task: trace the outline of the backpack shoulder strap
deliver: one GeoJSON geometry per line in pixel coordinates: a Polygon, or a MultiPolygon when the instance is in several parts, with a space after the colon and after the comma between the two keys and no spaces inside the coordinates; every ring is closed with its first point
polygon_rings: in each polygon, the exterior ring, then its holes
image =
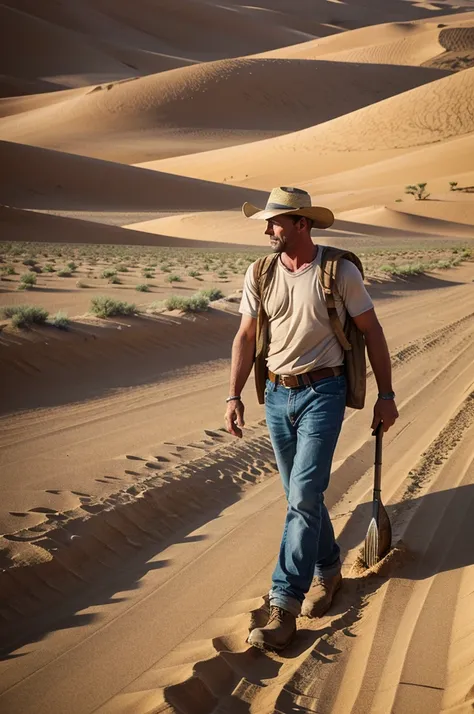
{"type": "Polygon", "coordinates": [[[278,254],[271,254],[260,258],[254,263],[253,270],[253,277],[260,299],[263,295],[263,291],[272,275],[278,258],[278,254]]]}
{"type": "Polygon", "coordinates": [[[364,276],[363,267],[361,262],[357,255],[349,251],[329,246],[323,248],[319,278],[325,296],[329,319],[334,332],[344,350],[348,351],[352,349],[350,343],[347,339],[335,305],[334,291],[337,290],[336,283],[338,264],[341,259],[347,259],[354,263],[358,268],[361,273],[362,277],[364,276]]]}

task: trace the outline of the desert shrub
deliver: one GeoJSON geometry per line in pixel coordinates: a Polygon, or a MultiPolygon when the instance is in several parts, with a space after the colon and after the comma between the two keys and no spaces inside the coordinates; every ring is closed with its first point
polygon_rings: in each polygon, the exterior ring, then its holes
{"type": "Polygon", "coordinates": [[[64,311],[59,311],[53,316],[48,319],[48,323],[55,327],[59,329],[66,330],[69,328],[71,322],[67,315],[64,311]]]}
{"type": "Polygon", "coordinates": [[[416,263],[393,266],[389,266],[391,267],[390,274],[400,276],[420,275],[433,266],[429,264],[425,264],[420,262],[414,262],[416,263]]]}
{"type": "Polygon", "coordinates": [[[31,266],[35,266],[37,263],[36,259],[28,258],[22,261],[22,263],[23,265],[33,267],[31,266]]]}
{"type": "Polygon", "coordinates": [[[27,327],[33,324],[40,324],[44,323],[48,317],[48,311],[41,307],[26,305],[22,305],[18,306],[11,306],[1,309],[2,316],[6,318],[11,318],[13,327],[27,327]]]}
{"type": "Polygon", "coordinates": [[[124,315],[135,314],[137,311],[136,305],[120,301],[104,296],[97,296],[92,299],[90,310],[93,314],[103,318],[118,315],[124,315]]]}
{"type": "Polygon", "coordinates": [[[11,318],[20,308],[17,306],[2,306],[4,307],[0,307],[0,316],[2,319],[7,318],[11,318]]]}
{"type": "Polygon", "coordinates": [[[127,266],[123,264],[120,264],[116,266],[116,271],[125,273],[129,271],[128,267],[127,266]]]}
{"type": "Polygon", "coordinates": [[[115,269],[105,268],[101,275],[101,277],[102,277],[106,279],[110,279],[117,276],[117,273],[115,269]]]}
{"type": "Polygon", "coordinates": [[[187,274],[190,277],[194,278],[198,278],[202,275],[201,274],[199,271],[193,269],[191,270],[189,270],[187,274]]]}
{"type": "Polygon", "coordinates": [[[8,265],[3,267],[2,266],[1,273],[4,275],[14,275],[17,273],[12,265],[8,265]]]}
{"type": "Polygon", "coordinates": [[[225,279],[229,276],[228,275],[226,271],[227,270],[219,270],[217,273],[217,277],[222,278],[220,279],[225,279]]]}
{"type": "Polygon", "coordinates": [[[182,282],[182,278],[179,276],[175,274],[171,274],[167,276],[166,280],[170,283],[178,282],[182,282]]]}
{"type": "Polygon", "coordinates": [[[49,263],[43,267],[43,272],[51,273],[55,271],[55,269],[53,265],[49,263]]]}
{"type": "Polygon", "coordinates": [[[57,276],[65,278],[72,277],[72,272],[68,269],[64,268],[57,271],[57,276]]]}
{"type": "Polygon", "coordinates": [[[150,287],[146,284],[137,284],[135,289],[140,292],[150,292],[150,287]]]}
{"type": "Polygon", "coordinates": [[[171,267],[167,265],[162,265],[161,267],[161,271],[163,272],[170,273],[171,271],[171,267]]]}
{"type": "Polygon", "coordinates": [[[142,276],[146,278],[147,279],[152,279],[154,276],[154,274],[152,270],[150,269],[144,269],[142,272],[142,276]]]}
{"type": "Polygon", "coordinates": [[[383,264],[385,265],[381,265],[379,269],[381,271],[389,274],[393,274],[396,269],[396,266],[393,264],[389,265],[387,264],[383,264]]]}
{"type": "Polygon", "coordinates": [[[208,299],[210,302],[216,300],[222,299],[224,296],[223,292],[219,289],[215,288],[206,289],[200,290],[198,294],[208,299]]]}
{"type": "Polygon", "coordinates": [[[68,267],[70,271],[74,272],[77,268],[78,267],[76,263],[73,261],[71,261],[67,263],[67,267],[68,267]]]}
{"type": "Polygon", "coordinates": [[[426,200],[430,195],[426,190],[427,182],[423,183],[419,183],[415,185],[409,185],[405,187],[405,193],[408,194],[414,195],[416,200],[426,200]]]}
{"type": "Polygon", "coordinates": [[[179,310],[183,312],[197,312],[207,310],[210,301],[204,296],[198,293],[189,297],[171,296],[164,301],[164,305],[167,310],[179,310]]]}
{"type": "Polygon", "coordinates": [[[20,284],[18,289],[29,289],[33,288],[36,284],[37,280],[35,273],[28,272],[21,275],[20,278],[20,284]]]}
{"type": "Polygon", "coordinates": [[[122,282],[118,276],[116,275],[112,275],[108,280],[109,283],[112,284],[122,284],[122,282]]]}

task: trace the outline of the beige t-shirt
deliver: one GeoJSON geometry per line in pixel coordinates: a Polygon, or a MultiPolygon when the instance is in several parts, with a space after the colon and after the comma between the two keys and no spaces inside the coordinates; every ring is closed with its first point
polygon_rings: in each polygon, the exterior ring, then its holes
{"type": "MultiPolygon", "coordinates": [[[[269,351],[266,364],[273,373],[286,375],[299,374],[315,369],[343,365],[343,350],[330,325],[323,291],[318,278],[322,250],[319,246],[316,258],[300,271],[292,272],[285,267],[279,257],[264,303],[264,309],[269,318],[269,351]]],[[[339,265],[334,297],[338,313],[343,325],[346,317],[345,305],[350,315],[354,317],[373,308],[373,303],[365,287],[359,269],[349,260],[342,260],[339,265]]],[[[246,271],[239,312],[256,318],[258,314],[259,298],[253,278],[253,262],[246,271]]]]}

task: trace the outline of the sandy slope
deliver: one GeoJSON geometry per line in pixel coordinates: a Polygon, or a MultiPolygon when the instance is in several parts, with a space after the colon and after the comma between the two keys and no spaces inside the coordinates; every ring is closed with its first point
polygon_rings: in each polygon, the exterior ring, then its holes
{"type": "MultiPolygon", "coordinates": [[[[337,212],[335,222],[330,229],[312,232],[320,242],[331,244],[335,241],[339,245],[342,239],[346,238],[347,245],[353,245],[355,250],[357,237],[374,235],[380,238],[399,238],[400,247],[411,238],[433,238],[437,236],[445,238],[474,238],[474,201],[450,201],[442,200],[423,203],[411,201],[404,203],[402,208],[397,203],[386,206],[372,206],[337,212]]],[[[203,212],[178,215],[129,224],[126,228],[151,234],[172,236],[176,239],[222,243],[224,235],[235,245],[258,245],[267,248],[268,240],[264,233],[266,227],[265,223],[244,221],[239,211],[221,211],[219,212],[203,212]]]]}
{"type": "Polygon", "coordinates": [[[80,86],[84,84],[91,84],[96,80],[108,81],[133,76],[133,70],[108,55],[99,48],[89,44],[86,37],[15,9],[1,5],[0,10],[0,20],[6,41],[0,43],[0,60],[3,72],[20,78],[32,80],[39,79],[63,86],[80,86]],[[27,51],[18,51],[21,37],[21,46],[27,51]]]}
{"type": "MultiPolygon", "coordinates": [[[[123,352],[103,387],[110,389],[122,374],[122,388],[131,384],[127,361],[142,365],[144,381],[161,371],[166,381],[149,384],[126,389],[43,412],[41,420],[27,412],[11,418],[2,438],[2,458],[12,479],[8,494],[13,510],[25,510],[24,526],[48,518],[52,541],[43,536],[35,546],[9,543],[20,554],[57,552],[61,532],[79,533],[85,550],[54,569],[38,562],[36,579],[24,599],[0,612],[10,620],[4,632],[18,632],[16,622],[35,611],[40,640],[17,648],[0,665],[2,688],[0,702],[8,712],[60,712],[65,699],[71,712],[183,712],[240,711],[245,702],[250,712],[291,711],[298,707],[332,713],[408,712],[414,700],[417,712],[469,711],[473,684],[468,645],[472,624],[472,520],[469,515],[474,496],[471,445],[474,425],[472,368],[473,353],[472,269],[470,265],[428,287],[395,295],[373,292],[392,352],[401,418],[385,438],[383,492],[396,535],[409,550],[370,578],[352,568],[368,523],[373,445],[367,425],[375,386],[371,378],[367,411],[347,414],[335,461],[335,473],[326,497],[346,559],[346,585],[332,611],[320,623],[301,619],[295,644],[282,656],[257,654],[245,645],[249,609],[258,608],[269,582],[284,513],[281,485],[272,473],[272,455],[251,389],[247,390],[248,428],[245,441],[236,443],[222,433],[215,405],[226,391],[228,363],[202,364],[175,376],[176,359],[205,360],[217,356],[214,345],[230,341],[234,323],[231,315],[191,331],[170,324],[155,345],[156,365],[150,364],[146,330],[133,353],[123,352]],[[118,513],[95,518],[94,538],[76,523],[70,530],[55,526],[55,512],[80,506],[85,513],[100,513],[100,499],[118,487],[138,494],[145,477],[151,496],[136,503],[115,497],[107,502],[121,504],[118,513]],[[19,478],[33,459],[35,468],[28,504],[17,500],[19,478]],[[78,579],[98,584],[74,601],[78,579]],[[210,522],[202,511],[203,501],[211,498],[214,517],[210,522]],[[49,453],[62,467],[52,482],[49,453]],[[38,615],[55,598],[55,617],[38,615]],[[27,438],[21,459],[17,444],[27,438]],[[104,568],[108,581],[98,588],[104,568]],[[441,601],[446,617],[438,617],[441,601]],[[204,425],[209,431],[199,443],[204,425]],[[175,435],[183,435],[182,450],[175,435]],[[84,695],[72,697],[79,686],[84,695]]],[[[56,398],[51,389],[52,364],[38,361],[50,399],[70,402],[75,385],[67,383],[68,343],[58,350],[56,398]]],[[[35,359],[22,371],[35,401],[41,384],[33,375],[35,359]]],[[[98,360],[80,366],[93,379],[98,360]]],[[[85,347],[76,342],[77,364],[85,347]]]]}
{"type": "Polygon", "coordinates": [[[362,225],[379,226],[383,229],[392,228],[409,233],[439,234],[445,236],[452,236],[470,238],[474,237],[474,201],[466,204],[461,204],[461,210],[456,203],[449,203],[440,206],[436,205],[432,211],[430,204],[421,209],[413,201],[407,209],[400,209],[396,203],[386,207],[363,208],[344,212],[338,213],[338,225],[346,221],[358,223],[362,225]],[[431,217],[438,212],[439,219],[431,217]],[[414,211],[410,210],[413,204],[414,211]],[[449,215],[452,220],[448,220],[449,215]]]}
{"type": "MultiPolygon", "coordinates": [[[[146,53],[152,53],[148,60],[163,64],[162,69],[179,66],[189,61],[218,59],[232,54],[236,56],[300,41],[310,36],[292,28],[291,23],[278,22],[279,18],[256,17],[241,9],[232,10],[225,7],[195,0],[182,0],[178,9],[172,0],[161,0],[159,7],[147,0],[137,0],[132,5],[125,0],[89,0],[75,7],[69,4],[60,7],[52,0],[45,0],[40,4],[27,0],[10,0],[11,11],[23,11],[22,20],[26,26],[41,28],[48,36],[50,41],[49,50],[44,53],[58,67],[64,64],[62,43],[68,39],[80,41],[94,50],[104,52],[104,66],[100,80],[107,81],[105,62],[114,62],[123,77],[126,61],[138,63],[130,69],[144,69],[137,66],[146,61],[146,53]]],[[[22,30],[18,23],[11,26],[12,40],[16,40],[22,30]]],[[[12,44],[11,61],[18,61],[21,53],[12,44]]],[[[71,53],[80,64],[79,47],[72,46],[71,53]]],[[[81,77],[73,78],[78,73],[73,68],[70,81],[79,82],[81,77]]],[[[34,44],[29,52],[36,57],[34,44]]],[[[156,63],[154,71],[160,71],[156,63]]]]}
{"type": "MultiPolygon", "coordinates": [[[[206,61],[272,50],[371,24],[435,18],[445,9],[449,10],[451,4],[442,2],[436,5],[395,1],[382,7],[377,3],[337,3],[337,7],[305,2],[300,3],[296,12],[294,4],[286,0],[257,7],[234,2],[225,6],[201,0],[181,0],[178,8],[173,0],[160,1],[158,13],[155,4],[147,0],[137,0],[132,4],[124,0],[88,0],[80,4],[58,3],[53,0],[6,0],[0,11],[5,41],[1,43],[0,56],[4,73],[10,74],[17,89],[13,94],[29,91],[24,80],[48,79],[58,86],[78,86],[163,71],[198,61],[206,61]]],[[[463,13],[470,7],[470,1],[457,3],[452,10],[463,13]]]]}
{"type": "MultiPolygon", "coordinates": [[[[180,177],[174,177],[125,165],[8,142],[0,142],[0,158],[5,169],[0,178],[0,202],[4,205],[28,208],[69,209],[81,209],[85,211],[104,210],[173,211],[177,210],[212,209],[235,207],[241,204],[249,194],[248,190],[180,177]]],[[[253,195],[258,199],[258,192],[253,195]]]]}
{"type": "Polygon", "coordinates": [[[474,132],[465,135],[436,143],[429,146],[417,147],[398,156],[372,163],[354,170],[348,170],[307,181],[308,190],[318,193],[325,191],[332,193],[342,190],[360,191],[365,189],[376,190],[381,186],[400,191],[408,184],[430,181],[429,190],[432,186],[438,191],[446,191],[449,187],[449,181],[458,181],[460,186],[470,186],[474,175],[470,155],[474,148],[474,132]]]}
{"type": "Polygon", "coordinates": [[[472,49],[472,29],[474,22],[474,13],[456,14],[410,22],[385,23],[380,25],[364,27],[324,38],[320,38],[288,47],[281,48],[257,55],[264,57],[275,57],[297,59],[324,59],[333,61],[364,62],[383,64],[418,65],[428,62],[448,51],[461,53],[472,49]]]}
{"type": "Polygon", "coordinates": [[[255,143],[250,153],[247,147],[236,147],[209,152],[205,155],[196,155],[142,164],[147,168],[177,174],[233,183],[245,183],[256,188],[285,185],[308,180],[393,157],[423,145],[430,145],[469,133],[474,130],[474,80],[474,68],[433,82],[330,121],[292,134],[255,143]]]}
{"type": "MultiPolygon", "coordinates": [[[[204,234],[201,241],[194,236],[192,242],[185,238],[175,237],[171,235],[162,235],[154,231],[152,235],[141,230],[126,230],[119,226],[78,218],[72,218],[47,214],[34,211],[17,209],[0,206],[0,224],[3,234],[9,236],[9,240],[40,242],[109,245],[141,245],[195,247],[209,247],[212,241],[204,234]]],[[[225,236],[221,234],[220,239],[216,241],[224,249],[232,249],[225,240],[225,236]]],[[[133,211],[128,217],[134,216],[133,211]]]]}
{"type": "Polygon", "coordinates": [[[207,150],[265,138],[321,123],[447,75],[444,71],[421,68],[384,67],[315,61],[264,59],[237,59],[201,64],[136,79],[79,90],[0,101],[0,135],[3,139],[101,158],[132,163],[207,150]]]}

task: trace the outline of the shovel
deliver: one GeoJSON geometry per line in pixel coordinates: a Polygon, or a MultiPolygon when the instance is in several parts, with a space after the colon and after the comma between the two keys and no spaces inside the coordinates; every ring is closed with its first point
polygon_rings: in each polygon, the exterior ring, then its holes
{"type": "Polygon", "coordinates": [[[374,479],[372,518],[369,525],[364,545],[364,552],[363,556],[365,564],[368,568],[372,567],[384,557],[389,551],[391,547],[392,534],[390,520],[381,500],[381,477],[383,425],[381,421],[373,433],[376,437],[374,479]]]}

